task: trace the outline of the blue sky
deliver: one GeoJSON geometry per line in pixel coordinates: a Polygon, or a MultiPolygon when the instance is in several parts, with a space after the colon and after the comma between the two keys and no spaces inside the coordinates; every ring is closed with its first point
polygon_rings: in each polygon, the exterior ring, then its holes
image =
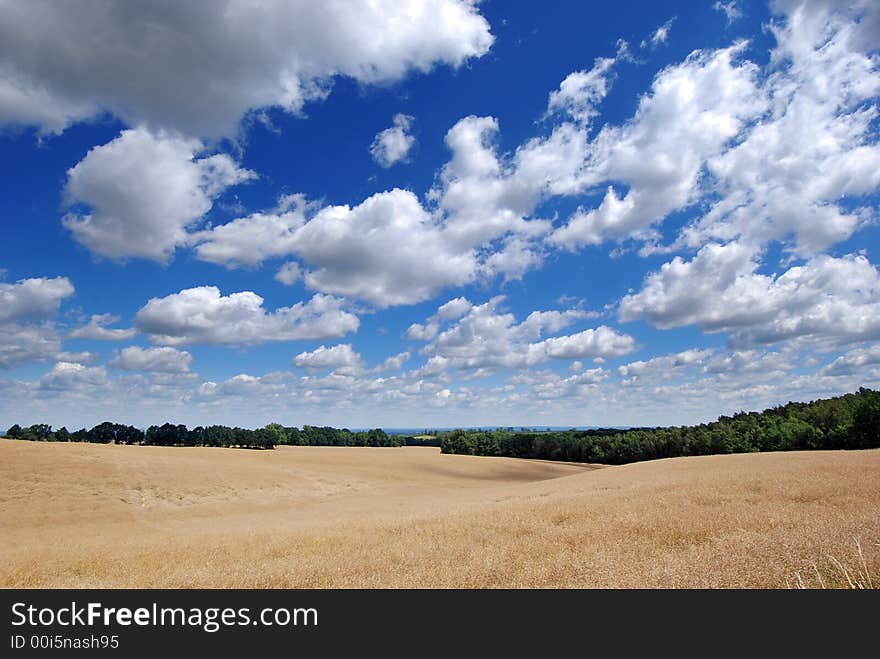
{"type": "Polygon", "coordinates": [[[880,383],[880,280],[878,248],[880,14],[874,2],[813,0],[642,3],[494,2],[262,3],[100,3],[0,4],[0,212],[4,250],[0,265],[0,426],[41,421],[75,428],[108,419],[142,425],[155,422],[367,426],[667,424],[706,421],[720,414],[840,393],[880,383]]]}

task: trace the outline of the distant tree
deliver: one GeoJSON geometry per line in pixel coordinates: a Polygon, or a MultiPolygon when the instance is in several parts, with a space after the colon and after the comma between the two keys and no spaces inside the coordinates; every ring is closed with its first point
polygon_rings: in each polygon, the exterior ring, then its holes
{"type": "Polygon", "coordinates": [[[287,433],[287,429],[279,423],[269,423],[264,428],[272,437],[273,444],[288,444],[287,433]]]}
{"type": "Polygon", "coordinates": [[[188,432],[186,440],[186,445],[191,446],[204,446],[205,444],[206,429],[201,426],[197,426],[188,432]]]}
{"type": "Polygon", "coordinates": [[[376,447],[389,445],[388,436],[383,429],[371,429],[368,433],[368,445],[376,447]]]}
{"type": "Polygon", "coordinates": [[[159,445],[159,426],[152,425],[147,428],[145,432],[145,438],[144,443],[148,445],[159,445]]]}
{"type": "Polygon", "coordinates": [[[851,440],[846,448],[871,448],[880,444],[880,393],[860,388],[859,393],[862,394],[862,399],[854,410],[851,432],[851,440]]]}
{"type": "Polygon", "coordinates": [[[250,446],[251,436],[251,431],[241,427],[235,427],[233,430],[233,446],[241,448],[245,448],[250,446]]]}
{"type": "Polygon", "coordinates": [[[277,435],[266,428],[261,428],[252,432],[252,446],[261,449],[273,449],[276,443],[277,435]]]}
{"type": "Polygon", "coordinates": [[[684,427],[574,430],[528,432],[496,429],[488,432],[480,429],[460,430],[441,434],[440,443],[442,452],[605,463],[613,464],[678,456],[765,451],[880,447],[880,392],[862,389],[858,393],[806,403],[790,403],[760,412],[738,413],[731,416],[721,416],[716,422],[684,427]]]}
{"type": "Polygon", "coordinates": [[[9,428],[6,432],[6,437],[14,439],[18,439],[21,438],[23,430],[19,424],[15,424],[9,428]]]}
{"type": "Polygon", "coordinates": [[[185,425],[174,425],[166,422],[161,426],[150,426],[146,432],[145,443],[160,446],[167,446],[184,445],[186,440],[187,431],[185,425]]]}
{"type": "Polygon", "coordinates": [[[231,429],[225,426],[215,425],[206,427],[205,431],[204,440],[206,446],[226,447],[231,445],[233,439],[231,429]]]}
{"type": "Polygon", "coordinates": [[[302,439],[299,427],[285,427],[286,437],[286,443],[292,445],[302,445],[302,439]]]}
{"type": "Polygon", "coordinates": [[[47,424],[34,424],[25,430],[25,432],[32,440],[41,441],[48,441],[52,433],[52,426],[47,424]]]}
{"type": "Polygon", "coordinates": [[[116,442],[122,444],[127,444],[132,445],[144,443],[144,432],[133,426],[119,424],[115,426],[116,442]]]}
{"type": "Polygon", "coordinates": [[[111,443],[116,441],[116,431],[115,424],[108,422],[103,422],[90,429],[88,436],[88,441],[96,443],[111,443]]]}
{"type": "Polygon", "coordinates": [[[455,454],[462,453],[470,453],[470,448],[467,442],[467,433],[461,429],[457,429],[443,437],[441,445],[442,452],[455,454]]]}

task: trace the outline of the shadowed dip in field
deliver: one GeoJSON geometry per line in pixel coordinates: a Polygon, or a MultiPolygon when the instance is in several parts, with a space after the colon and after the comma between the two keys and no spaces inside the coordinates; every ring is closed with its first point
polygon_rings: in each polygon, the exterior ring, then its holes
{"type": "Polygon", "coordinates": [[[615,467],[443,454],[433,448],[354,448],[288,447],[256,452],[211,448],[178,448],[0,441],[0,585],[7,587],[785,587],[799,576],[810,585],[837,585],[842,573],[829,562],[832,556],[855,574],[862,565],[854,542],[859,541],[869,575],[877,575],[880,559],[880,450],[797,452],[677,458],[615,467]]]}

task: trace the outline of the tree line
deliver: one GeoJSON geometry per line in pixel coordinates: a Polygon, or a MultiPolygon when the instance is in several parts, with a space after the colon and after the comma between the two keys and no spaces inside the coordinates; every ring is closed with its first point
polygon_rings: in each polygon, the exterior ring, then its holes
{"type": "Polygon", "coordinates": [[[729,416],[722,416],[715,422],[690,426],[548,431],[517,431],[513,428],[490,430],[457,430],[439,433],[435,437],[390,435],[380,428],[362,431],[305,425],[300,427],[271,423],[257,429],[211,425],[189,429],[183,424],[152,425],[144,431],[133,426],[108,422],[70,432],[64,427],[54,431],[50,425],[12,426],[6,433],[7,438],[37,441],[83,442],[167,446],[202,446],[271,449],[278,445],[395,447],[400,446],[439,446],[444,453],[543,459],[564,461],[616,464],[671,457],[767,451],[836,449],[863,449],[880,447],[880,392],[863,388],[856,393],[804,403],[793,402],[758,412],[742,412],[729,416]]]}
{"type": "Polygon", "coordinates": [[[301,427],[287,427],[277,423],[271,423],[261,428],[251,429],[219,425],[199,426],[189,430],[186,425],[166,423],[160,426],[152,425],[144,431],[136,427],[107,421],[99,424],[88,430],[84,428],[71,432],[64,426],[54,431],[49,424],[35,424],[24,428],[16,424],[6,431],[6,438],[37,441],[86,442],[94,443],[163,446],[198,446],[258,449],[271,449],[278,445],[335,446],[359,446],[390,447],[403,445],[408,438],[387,434],[383,429],[355,432],[349,430],[305,425],[301,427]]]}
{"type": "Polygon", "coordinates": [[[880,392],[862,388],[856,393],[804,403],[793,402],[758,412],[742,412],[729,416],[721,416],[714,422],[690,426],[552,431],[548,432],[515,432],[511,430],[477,431],[457,430],[440,435],[441,449],[444,453],[543,459],[576,462],[619,464],[670,457],[771,451],[834,449],[863,449],[880,447],[880,392]]]}

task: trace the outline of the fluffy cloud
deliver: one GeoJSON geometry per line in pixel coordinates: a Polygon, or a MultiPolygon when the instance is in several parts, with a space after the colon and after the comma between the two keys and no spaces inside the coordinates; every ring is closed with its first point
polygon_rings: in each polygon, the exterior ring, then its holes
{"type": "Polygon", "coordinates": [[[777,44],[770,58],[773,66],[759,93],[768,100],[768,109],[759,122],[742,132],[731,148],[711,158],[707,165],[719,197],[701,219],[684,231],[679,243],[695,247],[711,240],[745,239],[754,242],[787,241],[791,250],[806,257],[848,238],[858,228],[877,214],[869,196],[880,189],[880,152],[875,129],[880,91],[880,63],[874,51],[879,45],[880,9],[876,3],[777,2],[775,9],[786,13],[786,19],[772,25],[777,44]]]}
{"type": "Polygon", "coordinates": [[[49,372],[40,379],[40,387],[49,390],[70,390],[89,389],[105,386],[108,382],[106,370],[102,367],[88,367],[78,363],[66,362],[57,362],[49,372]]]}
{"type": "Polygon", "coordinates": [[[285,213],[255,214],[195,235],[193,239],[203,241],[196,250],[199,258],[231,266],[239,264],[255,265],[270,257],[294,254],[307,266],[303,268],[294,262],[284,266],[283,282],[298,274],[302,276],[307,287],[323,292],[361,299],[381,308],[418,302],[432,297],[445,287],[460,285],[473,280],[479,264],[475,250],[471,247],[462,248],[452,241],[440,218],[426,210],[415,195],[408,191],[396,189],[373,195],[356,206],[325,206],[305,219],[306,202],[285,213]]]}
{"type": "Polygon", "coordinates": [[[469,116],[457,122],[447,133],[445,141],[452,153],[452,159],[441,169],[439,186],[430,191],[429,198],[437,202],[447,218],[446,232],[449,240],[464,249],[487,243],[512,232],[535,236],[545,233],[549,227],[543,222],[526,222],[525,218],[532,212],[540,194],[540,184],[518,179],[515,168],[507,167],[498,154],[493,141],[499,129],[498,120],[492,117],[469,116]]]}
{"type": "Polygon", "coordinates": [[[431,319],[441,322],[446,322],[460,318],[471,310],[473,306],[470,301],[463,297],[458,297],[447,302],[441,305],[431,319]]]}
{"type": "Polygon", "coordinates": [[[285,285],[291,286],[302,278],[302,273],[299,264],[290,261],[284,263],[278,270],[275,275],[274,279],[285,285]]]}
{"type": "Polygon", "coordinates": [[[69,279],[64,276],[54,278],[34,278],[20,280],[14,284],[0,283],[0,323],[21,320],[45,319],[54,315],[57,311],[61,301],[70,296],[74,293],[74,288],[69,279]]]}
{"type": "Polygon", "coordinates": [[[56,357],[61,351],[61,340],[51,319],[56,313],[62,301],[74,293],[74,287],[66,277],[24,279],[12,284],[0,282],[0,368],[7,368],[32,361],[40,361],[56,357]]]}
{"type": "MultiPolygon", "coordinates": [[[[360,298],[380,307],[424,301],[447,287],[500,276],[516,280],[541,264],[549,247],[571,250],[612,240],[646,240],[645,252],[690,247],[736,239],[756,245],[793,236],[797,250],[807,256],[843,239],[872,217],[872,210],[859,201],[880,185],[880,157],[870,127],[878,113],[871,100],[878,92],[877,61],[865,53],[877,12],[862,2],[835,14],[830,3],[778,3],[775,10],[786,14],[773,28],[778,44],[766,68],[744,58],[747,43],[693,52],[685,61],[659,71],[632,118],[620,125],[605,125],[591,138],[591,123],[609,88],[614,65],[629,56],[623,46],[614,57],[598,58],[591,69],[573,72],[548,98],[548,117],[563,117],[548,135],[526,141],[509,156],[499,154],[494,143],[500,125],[494,117],[465,116],[448,131],[445,140],[452,154],[422,204],[412,193],[396,190],[377,194],[356,206],[334,206],[321,209],[305,222],[269,217],[239,219],[243,235],[265,237],[247,250],[253,261],[285,254],[297,255],[311,269],[303,271],[306,285],[318,291],[360,298]],[[543,202],[553,198],[597,195],[598,203],[583,204],[557,229],[538,215],[543,202]],[[692,207],[709,210],[682,231],[672,247],[659,246],[661,223],[672,214],[692,207]],[[427,262],[414,254],[423,252],[429,242],[436,256],[427,262]]],[[[215,258],[231,265],[244,259],[228,253],[215,258]]]]}
{"type": "Polygon", "coordinates": [[[91,365],[97,363],[102,357],[96,353],[87,351],[71,352],[64,351],[56,354],[54,358],[58,361],[79,363],[85,365],[91,365]]]}
{"type": "Polygon", "coordinates": [[[412,353],[405,351],[391,356],[387,358],[380,364],[373,369],[372,368],[372,373],[382,373],[398,371],[402,368],[404,363],[410,359],[412,353]]]}
{"type": "Polygon", "coordinates": [[[517,400],[521,394],[517,391],[525,386],[525,394],[530,398],[539,400],[543,402],[574,400],[588,400],[595,397],[601,393],[599,386],[607,381],[610,373],[602,368],[595,368],[564,377],[550,370],[532,371],[524,371],[509,378],[503,396],[510,400],[517,400]]]}
{"type": "Polygon", "coordinates": [[[604,99],[609,90],[608,73],[615,62],[615,58],[597,58],[592,69],[579,71],[569,74],[560,84],[559,88],[551,93],[548,102],[548,114],[563,112],[580,124],[587,125],[598,113],[596,106],[604,99]]]}
{"type": "Polygon", "coordinates": [[[433,315],[423,324],[415,323],[410,326],[406,332],[406,337],[412,340],[423,341],[429,341],[434,338],[439,331],[441,324],[451,320],[457,319],[469,312],[473,305],[465,297],[459,297],[454,299],[450,300],[439,307],[437,312],[433,315]]]}
{"type": "Polygon", "coordinates": [[[285,389],[285,384],[282,378],[277,373],[271,373],[264,376],[254,376],[247,374],[239,374],[219,383],[210,381],[202,383],[199,387],[196,399],[210,399],[222,397],[237,397],[246,401],[248,405],[258,404],[262,400],[270,400],[278,397],[285,389]]]}
{"type": "Polygon", "coordinates": [[[388,168],[398,162],[405,160],[417,140],[410,132],[414,118],[408,115],[398,114],[393,117],[393,125],[377,134],[370,148],[370,153],[377,164],[384,168],[388,168]]]}
{"type": "MultiPolygon", "coordinates": [[[[403,352],[389,357],[372,369],[366,369],[363,357],[348,344],[338,344],[331,347],[322,345],[312,351],[305,351],[295,356],[292,362],[294,366],[307,370],[311,373],[322,371],[332,371],[334,376],[357,377],[369,374],[375,374],[399,371],[405,362],[409,360],[412,355],[408,352],[403,352]]],[[[339,382],[339,379],[332,379],[327,382],[339,382]]],[[[310,380],[310,386],[314,386],[314,381],[310,380]]]]}
{"type": "Polygon", "coordinates": [[[693,260],[687,262],[678,256],[647,277],[641,291],[625,296],[620,303],[620,318],[624,321],[646,318],[657,327],[664,329],[692,324],[700,324],[712,332],[729,326],[746,325],[771,319],[775,311],[765,295],[771,282],[771,278],[753,274],[759,265],[754,260],[755,250],[739,243],[730,243],[726,245],[712,244],[702,248],[693,260]]]}
{"type": "Polygon", "coordinates": [[[318,209],[302,202],[299,208],[285,214],[278,212],[258,213],[192,236],[199,258],[227,265],[255,265],[268,258],[291,255],[300,258],[305,286],[323,292],[362,299],[380,308],[420,302],[435,296],[444,288],[466,284],[481,276],[515,279],[541,263],[542,249],[535,243],[552,228],[548,221],[530,218],[547,184],[545,174],[540,171],[541,157],[530,157],[527,168],[503,162],[492,143],[499,126],[495,118],[469,116],[456,123],[444,138],[453,156],[437,176],[437,185],[429,191],[424,205],[413,192],[398,189],[377,193],[357,205],[328,206],[318,209]]]}
{"type": "Polygon", "coordinates": [[[293,364],[297,367],[312,371],[333,370],[343,374],[357,372],[363,369],[363,361],[361,356],[354,350],[350,344],[339,344],[328,348],[323,345],[312,351],[300,353],[294,357],[293,364]]]}
{"type": "Polygon", "coordinates": [[[550,243],[566,249],[633,237],[649,238],[654,235],[652,227],[672,212],[689,206],[698,200],[701,192],[700,177],[708,159],[721,153],[726,144],[740,132],[747,122],[764,110],[765,102],[757,87],[758,67],[752,63],[737,61],[746,44],[740,43],[731,47],[712,51],[695,51],[684,62],[661,71],[654,80],[650,93],[641,99],[635,116],[623,126],[605,126],[589,144],[581,161],[568,163],[571,191],[575,192],[609,182],[599,207],[583,207],[550,236],[550,243]]]}
{"type": "Polygon", "coordinates": [[[119,317],[111,314],[97,314],[92,316],[87,324],[69,331],[68,337],[75,339],[110,340],[125,340],[133,338],[136,334],[136,330],[132,328],[124,329],[118,328],[114,329],[106,326],[119,321],[119,317]]]}
{"type": "Polygon", "coordinates": [[[639,380],[654,379],[670,379],[674,377],[679,377],[684,369],[697,366],[703,364],[713,351],[709,349],[704,350],[692,349],[678,353],[654,357],[648,360],[635,361],[618,367],[618,372],[621,377],[627,379],[631,383],[639,380]]]}
{"type": "Polygon", "coordinates": [[[168,373],[184,373],[189,371],[192,360],[190,353],[169,347],[145,348],[130,346],[125,348],[115,357],[108,364],[113,367],[126,370],[168,373]]]}
{"type": "MultiPolygon", "coordinates": [[[[112,373],[114,387],[106,387],[106,372],[86,365],[94,356],[64,353],[52,317],[68,294],[45,285],[0,284],[0,367],[43,358],[59,362],[42,381],[54,402],[65,390],[98,389],[95,408],[106,409],[111,388],[115,399],[173,400],[183,415],[230,406],[259,424],[294,408],[303,419],[333,423],[353,409],[369,424],[386,408],[422,423],[422,414],[443,406],[460,423],[496,422],[481,415],[630,423],[700,420],[713,414],[842,391],[879,381],[878,353],[870,342],[880,340],[880,276],[864,254],[822,254],[875,219],[880,166],[876,141],[880,13],[875,2],[778,1],[769,27],[777,42],[767,65],[748,61],[746,44],[699,52],[659,72],[629,121],[602,127],[597,120],[623,53],[567,76],[548,99],[544,134],[502,151],[495,117],[466,116],[445,135],[451,156],[426,195],[395,189],[330,207],[308,202],[303,194],[282,199],[279,206],[206,229],[198,225],[226,188],[253,176],[227,156],[210,156],[202,141],[180,137],[229,134],[247,109],[276,104],[295,112],[307,99],[328,93],[330,76],[341,73],[367,81],[390,78],[343,71],[328,58],[319,63],[326,75],[299,75],[288,104],[249,100],[227,114],[232,98],[187,122],[184,103],[165,114],[109,103],[101,105],[139,127],[94,150],[70,173],[67,193],[75,206],[67,221],[76,238],[101,257],[168,260],[178,246],[192,246],[197,259],[230,267],[256,267],[275,259],[276,280],[319,291],[311,300],[272,311],[250,291],[223,296],[215,287],[190,289],[148,302],[135,323],[154,343],[247,345],[267,341],[339,337],[358,328],[358,320],[334,294],[366,301],[379,308],[428,300],[448,288],[495,278],[516,279],[554,255],[550,251],[632,239],[647,241],[643,252],[679,252],[619,304],[619,320],[645,319],[662,329],[691,325],[731,335],[732,350],[689,350],[586,371],[581,361],[611,359],[634,352],[635,340],[612,327],[571,328],[590,316],[579,309],[536,312],[523,319],[502,310],[498,298],[477,307],[460,296],[405,332],[408,339],[424,342],[425,363],[405,372],[406,351],[369,366],[349,344],[322,346],[293,358],[310,373],[247,375],[195,385],[188,373],[112,373]],[[508,368],[521,371],[508,380],[471,384],[480,377],[508,368]],[[578,204],[580,210],[557,221],[554,211],[578,204]],[[566,363],[534,373],[555,360],[577,360],[566,375],[566,363]],[[776,253],[781,242],[786,261],[778,265],[765,260],[776,253]],[[695,219],[679,231],[680,211],[687,209],[695,219]]],[[[97,111],[92,96],[76,106],[9,59],[8,23],[0,22],[0,121],[38,124],[50,132],[97,111]]],[[[168,347],[122,351],[110,364],[171,369],[186,354],[168,347]]],[[[122,338],[105,314],[68,336],[122,338]]],[[[272,40],[262,40],[251,57],[262,63],[272,40]]],[[[21,398],[0,400],[0,410],[23,404],[21,398]]],[[[154,110],[175,94],[171,84],[168,97],[154,97],[154,110]]],[[[183,70],[214,65],[184,60],[183,70]]],[[[737,5],[723,1],[718,9],[731,15],[737,5]]],[[[224,85],[245,74],[230,68],[224,85]]],[[[37,385],[19,390],[40,397],[37,385]]]]}
{"type": "Polygon", "coordinates": [[[302,263],[301,272],[307,288],[364,300],[380,308],[423,301],[447,287],[467,284],[481,275],[517,278],[540,262],[540,253],[533,241],[549,230],[549,222],[526,219],[537,201],[543,182],[520,181],[505,168],[491,143],[499,124],[492,117],[465,117],[449,130],[445,138],[453,156],[438,177],[438,185],[429,191],[425,204],[414,193],[398,189],[377,193],[358,204],[318,207],[303,202],[293,212],[258,213],[192,236],[199,258],[227,265],[256,265],[269,258],[294,254],[302,263]]]}
{"type": "Polygon", "coordinates": [[[84,159],[68,171],[65,195],[69,204],[83,204],[91,211],[71,212],[62,221],[76,240],[84,245],[94,254],[113,259],[136,257],[163,262],[169,259],[176,247],[188,241],[187,229],[195,226],[211,208],[214,199],[228,187],[255,177],[253,172],[241,169],[226,153],[197,158],[204,147],[200,142],[140,128],[124,131],[108,144],[91,149],[84,159]]]}
{"type": "Polygon", "coordinates": [[[867,366],[872,366],[880,364],[880,344],[868,347],[852,350],[839,357],[825,367],[822,371],[823,374],[833,376],[847,376],[859,373],[867,366]]]}
{"type": "Polygon", "coordinates": [[[800,356],[795,352],[766,352],[753,349],[751,350],[740,350],[714,356],[703,368],[704,372],[725,376],[760,373],[765,375],[790,371],[796,366],[800,356]]]}
{"type": "Polygon", "coordinates": [[[60,354],[61,348],[61,340],[53,325],[47,322],[26,324],[18,323],[8,323],[0,324],[0,368],[8,368],[21,364],[33,361],[42,361],[53,358],[60,354]]]}
{"type": "Polygon", "coordinates": [[[415,303],[432,297],[445,287],[464,284],[473,277],[477,262],[474,250],[457,250],[449,241],[437,219],[424,209],[415,195],[407,191],[397,189],[374,195],[355,207],[343,206],[329,206],[320,211],[297,232],[295,252],[310,268],[305,274],[305,283],[309,288],[368,301],[378,307],[415,303]]]}
{"type": "Polygon", "coordinates": [[[770,405],[834,395],[863,386],[880,387],[880,369],[872,363],[874,350],[860,348],[841,357],[857,362],[851,374],[819,367],[809,346],[806,350],[766,351],[758,349],[693,359],[685,353],[660,356],[643,369],[638,379],[617,380],[615,371],[596,367],[573,374],[560,374],[550,369],[517,371],[506,378],[464,383],[442,376],[443,359],[433,357],[425,367],[391,376],[376,377],[370,369],[357,374],[323,373],[300,375],[287,370],[258,375],[243,373],[215,382],[205,382],[188,373],[115,373],[105,381],[100,369],[84,370],[83,363],[53,368],[43,384],[0,380],[0,416],[78,427],[103,421],[108,408],[128,410],[125,422],[146,425],[168,415],[190,425],[220,423],[259,426],[273,419],[295,418],[314,425],[358,426],[404,424],[429,427],[448,424],[451,417],[460,425],[484,425],[498,423],[498,414],[514,422],[554,425],[593,423],[597,425],[650,425],[700,422],[741,410],[762,409],[770,405]],[[661,360],[669,358],[676,375],[665,378],[661,360]],[[440,375],[428,378],[429,364],[440,375]]]}
{"type": "Polygon", "coordinates": [[[543,362],[552,359],[569,359],[593,357],[617,357],[632,352],[635,348],[635,343],[632,337],[620,333],[606,326],[601,326],[595,329],[590,329],[574,334],[558,337],[553,337],[529,345],[527,361],[529,365],[543,362]]]}
{"type": "Polygon", "coordinates": [[[728,331],[736,344],[759,344],[797,338],[830,340],[838,343],[880,339],[880,272],[862,255],[853,255],[837,258],[824,255],[818,256],[777,276],[759,274],[756,250],[735,242],[724,245],[711,244],[703,247],[690,262],[678,256],[647,277],[641,291],[625,296],[619,304],[620,319],[625,321],[643,318],[662,329],[695,324],[710,332],[728,331]]]}
{"type": "MultiPolygon", "coordinates": [[[[302,194],[284,196],[278,207],[270,212],[253,214],[205,231],[192,233],[190,240],[199,243],[195,252],[199,259],[233,268],[241,266],[254,267],[269,259],[293,253],[296,233],[306,222],[306,212],[312,207],[302,194]]],[[[295,270],[290,270],[285,277],[296,274],[295,270]]],[[[295,267],[295,263],[287,267],[295,267]]]]}
{"type": "Polygon", "coordinates": [[[135,326],[155,343],[168,345],[207,344],[249,345],[270,341],[284,341],[338,337],[357,330],[360,322],[356,316],[342,309],[342,301],[331,296],[316,294],[307,302],[301,302],[269,312],[263,306],[263,298],[253,292],[245,291],[222,296],[218,288],[213,286],[204,286],[184,290],[166,297],[152,299],[135,315],[135,326]]]}
{"type": "Polygon", "coordinates": [[[424,365],[408,373],[419,382],[424,378],[431,379],[436,379],[440,381],[448,380],[447,371],[452,365],[451,360],[441,355],[434,355],[427,360],[424,365]]]}
{"type": "Polygon", "coordinates": [[[297,114],[307,101],[326,96],[332,76],[348,76],[366,84],[398,80],[411,70],[427,71],[439,62],[459,67],[467,58],[483,56],[494,41],[488,24],[470,0],[392,0],[331,3],[309,0],[269,0],[256,6],[244,0],[228,0],[220,12],[214,2],[199,0],[183,4],[135,1],[112,7],[86,0],[72,0],[61,5],[45,0],[33,0],[23,5],[0,3],[0,123],[36,125],[46,132],[61,132],[67,125],[109,111],[130,124],[170,129],[201,137],[235,136],[239,122],[250,110],[273,107],[297,114]]]}
{"type": "MultiPolygon", "coordinates": [[[[505,298],[499,296],[482,305],[471,306],[465,315],[445,330],[436,334],[422,351],[433,358],[441,358],[443,368],[454,367],[476,372],[479,376],[499,369],[528,367],[554,360],[617,356],[631,352],[634,348],[634,339],[605,326],[572,334],[538,340],[543,335],[557,332],[585,317],[587,313],[577,310],[532,312],[524,321],[517,323],[514,314],[500,312],[498,308],[505,298]]],[[[410,327],[410,337],[414,338],[420,332],[410,327]]]]}
{"type": "MultiPolygon", "coordinates": [[[[700,246],[712,241],[744,240],[756,244],[787,240],[792,251],[807,257],[843,240],[877,215],[869,199],[880,187],[880,151],[873,126],[880,111],[875,101],[880,93],[879,61],[875,54],[880,16],[876,3],[791,2],[774,2],[773,10],[782,17],[770,26],[777,42],[766,67],[744,59],[745,41],[717,50],[694,51],[684,62],[661,70],[631,120],[620,126],[605,125],[593,140],[575,122],[557,126],[549,138],[532,140],[517,151],[523,173],[532,158],[543,166],[532,169],[548,172],[548,189],[563,195],[606,188],[599,204],[584,205],[548,237],[551,244],[570,250],[611,240],[646,240],[646,251],[700,246]],[[683,230],[671,248],[658,248],[659,226],[669,215],[703,202],[708,211],[683,230]]],[[[577,84],[591,78],[583,72],[573,73],[551,97],[550,108],[581,103],[589,120],[595,112],[591,94],[600,99],[605,94],[605,61],[596,60],[599,84],[577,84]]],[[[732,3],[717,7],[734,17],[737,8],[732,3]]]]}

